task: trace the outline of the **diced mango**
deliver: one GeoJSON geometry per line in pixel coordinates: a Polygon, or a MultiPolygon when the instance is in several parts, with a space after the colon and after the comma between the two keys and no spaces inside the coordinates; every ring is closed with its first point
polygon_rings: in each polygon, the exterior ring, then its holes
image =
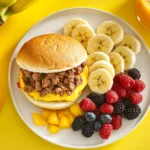
{"type": "Polygon", "coordinates": [[[67,116],[62,116],[59,121],[59,127],[62,128],[70,128],[70,125],[69,120],[67,116]]]}
{"type": "Polygon", "coordinates": [[[36,113],[32,113],[33,119],[35,124],[37,125],[44,126],[48,124],[42,117],[40,114],[36,113]]]}
{"type": "Polygon", "coordinates": [[[79,105],[79,103],[76,103],[71,106],[70,107],[70,113],[75,117],[80,116],[78,115],[83,115],[84,113],[81,109],[79,105]]]}
{"type": "Polygon", "coordinates": [[[51,124],[55,125],[59,125],[59,119],[57,115],[57,112],[55,111],[51,113],[50,114],[48,118],[48,123],[51,124]]]}
{"type": "Polygon", "coordinates": [[[51,113],[56,111],[57,110],[44,109],[42,109],[42,115],[43,119],[47,121],[50,114],[51,113]]]}
{"type": "Polygon", "coordinates": [[[65,115],[67,116],[70,115],[70,111],[69,108],[64,108],[66,109],[58,110],[58,116],[59,118],[65,115]]]}
{"type": "Polygon", "coordinates": [[[74,118],[71,114],[69,115],[68,116],[68,117],[70,125],[71,126],[73,122],[74,118]]]}
{"type": "Polygon", "coordinates": [[[51,134],[55,134],[55,133],[59,132],[60,128],[59,126],[53,125],[49,125],[48,129],[51,134]]]}

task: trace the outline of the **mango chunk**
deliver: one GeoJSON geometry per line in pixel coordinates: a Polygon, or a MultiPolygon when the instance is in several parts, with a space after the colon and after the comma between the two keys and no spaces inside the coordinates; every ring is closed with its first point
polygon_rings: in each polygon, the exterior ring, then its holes
{"type": "Polygon", "coordinates": [[[59,125],[59,119],[57,115],[57,112],[55,111],[51,113],[50,114],[48,118],[48,123],[51,124],[55,125],[59,125]]]}
{"type": "Polygon", "coordinates": [[[44,109],[42,109],[42,115],[43,119],[47,121],[50,114],[50,113],[54,112],[54,110],[44,109]]]}
{"type": "Polygon", "coordinates": [[[44,126],[48,124],[42,117],[40,114],[36,113],[32,113],[33,119],[35,124],[40,126],[44,126]]]}
{"type": "Polygon", "coordinates": [[[59,121],[61,121],[59,123],[59,127],[62,128],[70,128],[70,125],[69,120],[67,116],[62,116],[59,121]]]}
{"type": "Polygon", "coordinates": [[[58,110],[58,117],[60,118],[65,115],[67,116],[70,115],[70,111],[69,108],[65,108],[67,109],[58,110]]]}
{"type": "Polygon", "coordinates": [[[73,122],[74,118],[71,114],[69,115],[68,116],[68,117],[70,125],[71,126],[73,122]]]}
{"type": "Polygon", "coordinates": [[[60,127],[55,125],[49,125],[48,127],[48,131],[52,134],[58,133],[60,131],[60,127]]]}

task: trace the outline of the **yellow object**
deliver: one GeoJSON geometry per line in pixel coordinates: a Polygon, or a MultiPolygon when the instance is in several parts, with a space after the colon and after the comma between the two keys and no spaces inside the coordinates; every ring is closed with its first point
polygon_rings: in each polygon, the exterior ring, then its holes
{"type": "Polygon", "coordinates": [[[63,116],[64,115],[68,116],[69,114],[70,116],[70,112],[69,108],[65,108],[67,109],[58,110],[58,116],[59,118],[63,116]]]}
{"type": "MultiPolygon", "coordinates": [[[[56,94],[50,94],[50,93],[43,97],[40,96],[40,93],[34,90],[31,92],[27,94],[32,97],[36,100],[47,101],[61,101],[63,100],[68,101],[72,101],[76,99],[82,91],[87,84],[88,74],[88,69],[86,65],[84,69],[82,74],[81,72],[81,75],[83,82],[81,83],[82,84],[78,86],[71,95],[64,94],[63,96],[58,95],[60,94],[54,95],[56,94]]],[[[20,71],[20,83],[19,81],[22,91],[24,87],[25,86],[24,82],[22,78],[22,74],[20,71]]]]}
{"type": "Polygon", "coordinates": [[[51,124],[55,125],[59,125],[59,119],[57,115],[57,112],[56,111],[51,113],[50,114],[48,118],[48,123],[51,124]]]}
{"type": "Polygon", "coordinates": [[[74,118],[71,114],[67,116],[69,120],[70,126],[70,128],[73,122],[74,118]]]}
{"type": "MultiPolygon", "coordinates": [[[[11,56],[17,44],[27,31],[35,24],[46,16],[52,13],[63,9],[77,7],[88,7],[95,8],[107,11],[116,15],[120,17],[126,21],[136,29],[138,33],[142,36],[150,49],[150,31],[146,31],[140,24],[137,20],[135,16],[135,0],[63,0],[59,0],[55,1],[51,0],[41,0],[36,3],[21,13],[12,16],[6,21],[4,25],[0,27],[0,42],[1,40],[0,49],[0,61],[2,72],[0,75],[0,86],[1,92],[4,96],[4,106],[0,113],[0,150],[13,150],[11,149],[19,150],[41,150],[45,149],[58,150],[68,150],[68,148],[60,147],[46,141],[40,138],[31,131],[24,123],[17,114],[11,99],[10,92],[8,86],[8,67],[11,56]]],[[[125,137],[118,141],[105,147],[93,149],[94,150],[150,150],[150,146],[149,142],[150,136],[150,111],[148,113],[141,123],[137,128],[125,137]]],[[[74,148],[69,150],[75,150],[74,148]]],[[[89,23],[92,25],[94,23],[89,23]]],[[[101,18],[98,20],[101,21],[101,18]]]]}
{"type": "Polygon", "coordinates": [[[50,125],[48,126],[48,130],[51,134],[55,134],[59,132],[60,130],[59,126],[54,125],[50,125]]]}
{"type": "Polygon", "coordinates": [[[150,0],[136,0],[136,14],[138,18],[138,19],[145,27],[150,29],[150,0]]]}
{"type": "Polygon", "coordinates": [[[62,116],[59,121],[61,121],[59,123],[59,127],[62,128],[70,128],[70,125],[69,120],[67,116],[62,116]]]}
{"type": "Polygon", "coordinates": [[[32,113],[33,119],[35,124],[40,126],[44,126],[47,125],[47,122],[41,117],[42,116],[37,113],[32,113]]]}
{"type": "Polygon", "coordinates": [[[84,113],[81,109],[79,105],[79,103],[76,103],[70,106],[70,113],[75,117],[80,116],[78,115],[83,115],[84,113]]]}
{"type": "Polygon", "coordinates": [[[52,114],[53,110],[46,109],[42,109],[42,115],[43,119],[47,121],[50,114],[51,112],[52,114]]]}

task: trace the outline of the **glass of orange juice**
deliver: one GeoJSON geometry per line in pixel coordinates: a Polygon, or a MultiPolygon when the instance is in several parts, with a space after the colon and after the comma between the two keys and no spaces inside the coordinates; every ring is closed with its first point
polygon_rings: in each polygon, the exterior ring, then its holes
{"type": "Polygon", "coordinates": [[[140,22],[146,29],[150,29],[150,0],[136,0],[136,12],[137,18],[140,22]]]}

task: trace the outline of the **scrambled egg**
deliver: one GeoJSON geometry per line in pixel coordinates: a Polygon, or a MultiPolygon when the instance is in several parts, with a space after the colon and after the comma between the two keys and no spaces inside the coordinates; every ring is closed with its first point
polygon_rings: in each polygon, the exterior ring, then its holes
{"type": "MultiPolygon", "coordinates": [[[[62,96],[61,97],[58,93],[57,95],[49,93],[46,96],[42,97],[41,98],[40,93],[34,90],[32,92],[28,93],[26,92],[29,96],[33,97],[33,99],[42,101],[65,101],[63,100],[67,101],[71,101],[69,102],[73,101],[78,98],[78,97],[87,84],[88,80],[87,82],[88,78],[88,70],[87,66],[85,66],[83,71],[80,75],[83,81],[82,81],[81,85],[78,86],[71,95],[67,95],[66,93],[62,96]]],[[[23,76],[21,72],[20,71],[19,84],[20,82],[20,87],[23,92],[25,92],[23,89],[25,85],[24,82],[22,78],[23,76]]]]}

